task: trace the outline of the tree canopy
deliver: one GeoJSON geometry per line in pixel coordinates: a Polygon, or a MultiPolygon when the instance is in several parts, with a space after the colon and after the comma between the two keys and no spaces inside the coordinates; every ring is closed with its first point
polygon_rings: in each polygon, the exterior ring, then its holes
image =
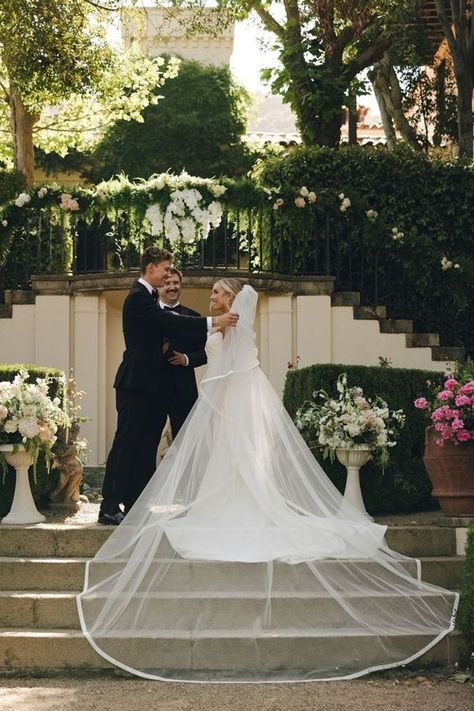
{"type": "Polygon", "coordinates": [[[148,177],[152,174],[170,170],[178,172],[184,169],[189,173],[206,177],[224,174],[231,176],[245,174],[252,162],[250,151],[240,140],[246,129],[246,119],[249,97],[246,91],[236,83],[227,67],[204,65],[196,61],[183,61],[178,74],[156,90],[165,99],[157,105],[150,105],[143,110],[141,123],[120,121],[110,128],[93,153],[91,177],[96,180],[122,172],[134,177],[148,177]]]}
{"type": "MultiPolygon", "coordinates": [[[[150,89],[161,84],[167,76],[173,76],[178,69],[175,62],[164,72],[164,61],[145,57],[135,48],[126,53],[113,50],[107,40],[107,23],[111,20],[106,3],[93,3],[87,0],[1,0],[0,12],[0,131],[6,139],[1,142],[0,159],[6,162],[13,159],[16,167],[24,173],[28,182],[32,183],[34,163],[33,142],[41,148],[65,153],[70,146],[79,147],[98,139],[105,128],[118,118],[141,120],[141,110],[150,102],[150,89]]],[[[159,96],[155,93],[151,99],[156,102],[159,96]]]]}

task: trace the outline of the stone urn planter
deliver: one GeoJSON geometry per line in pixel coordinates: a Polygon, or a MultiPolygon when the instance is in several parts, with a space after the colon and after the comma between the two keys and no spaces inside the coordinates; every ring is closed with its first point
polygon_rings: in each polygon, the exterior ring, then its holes
{"type": "Polygon", "coordinates": [[[441,509],[445,515],[462,517],[467,516],[474,516],[474,441],[457,444],[447,442],[442,446],[436,445],[436,432],[431,425],[425,432],[425,448],[423,460],[429,477],[433,487],[432,493],[439,501],[441,509]]]}
{"type": "Polygon", "coordinates": [[[360,444],[347,449],[340,448],[336,449],[336,455],[340,463],[346,467],[347,471],[347,476],[342,505],[342,512],[345,508],[345,504],[348,504],[369,519],[373,520],[366,510],[363,499],[360,486],[360,468],[372,458],[372,451],[369,445],[360,444]]]}
{"type": "Polygon", "coordinates": [[[10,511],[1,521],[1,524],[26,524],[43,522],[47,519],[36,509],[30,486],[28,472],[29,468],[33,462],[33,458],[23,445],[0,444],[0,451],[8,464],[16,469],[16,479],[14,495],[10,511]]]}

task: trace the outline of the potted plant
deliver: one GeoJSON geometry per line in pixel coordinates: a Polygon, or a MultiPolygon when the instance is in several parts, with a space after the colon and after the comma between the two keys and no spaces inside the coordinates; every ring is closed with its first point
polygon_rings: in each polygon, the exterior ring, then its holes
{"type": "Polygon", "coordinates": [[[332,397],[322,390],[313,393],[314,400],[305,402],[296,414],[296,424],[299,429],[309,433],[310,446],[314,446],[322,451],[324,458],[330,457],[332,461],[336,457],[347,468],[347,476],[344,499],[363,514],[367,516],[360,489],[359,469],[373,457],[383,468],[387,464],[390,448],[396,445],[396,437],[405,420],[405,416],[401,410],[391,412],[386,402],[378,396],[372,400],[365,397],[360,387],[348,386],[346,372],[338,376],[337,385],[338,398],[332,397]]]}
{"type": "Polygon", "coordinates": [[[457,375],[450,372],[446,372],[443,387],[437,387],[428,381],[429,396],[416,398],[414,406],[430,415],[431,425],[425,430],[425,443],[424,464],[433,487],[432,494],[438,498],[442,511],[448,516],[474,516],[474,380],[472,376],[472,363],[468,363],[463,369],[459,369],[457,375]]]}
{"type": "Polygon", "coordinates": [[[51,449],[55,441],[58,427],[68,427],[70,418],[61,407],[59,398],[52,399],[48,394],[48,380],[37,378],[35,383],[28,383],[29,373],[21,369],[12,382],[4,381],[0,383],[0,462],[5,477],[8,463],[16,469],[16,480],[15,491],[10,513],[2,519],[2,523],[36,523],[45,519],[36,509],[29,484],[28,470],[31,465],[35,465],[41,451],[44,451],[48,464],[52,458],[51,449]]]}

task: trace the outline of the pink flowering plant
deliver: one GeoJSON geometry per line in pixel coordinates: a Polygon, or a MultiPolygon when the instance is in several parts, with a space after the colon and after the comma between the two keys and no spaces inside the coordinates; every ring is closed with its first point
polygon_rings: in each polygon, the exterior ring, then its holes
{"type": "Polygon", "coordinates": [[[445,375],[445,380],[441,387],[433,386],[430,380],[426,382],[431,391],[429,398],[419,397],[413,402],[416,408],[424,411],[429,415],[434,428],[437,434],[436,441],[439,446],[443,446],[445,442],[451,442],[457,444],[474,440],[474,381],[467,370],[458,376],[448,371],[445,375]]]}

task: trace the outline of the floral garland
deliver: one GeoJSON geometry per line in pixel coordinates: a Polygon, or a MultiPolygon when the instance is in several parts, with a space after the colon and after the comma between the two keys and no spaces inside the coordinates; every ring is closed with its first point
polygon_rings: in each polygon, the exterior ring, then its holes
{"type": "Polygon", "coordinates": [[[71,218],[86,217],[95,211],[113,214],[121,210],[134,210],[140,219],[146,221],[153,236],[165,236],[172,242],[181,239],[187,243],[208,236],[211,227],[217,227],[222,220],[223,208],[220,200],[228,188],[216,179],[194,177],[184,172],[177,176],[167,173],[153,176],[148,180],[131,181],[123,175],[89,188],[76,187],[72,192],[66,192],[56,184],[46,185],[23,192],[0,209],[0,227],[7,228],[18,222],[19,210],[34,214],[49,209],[71,222],[71,218]]]}

